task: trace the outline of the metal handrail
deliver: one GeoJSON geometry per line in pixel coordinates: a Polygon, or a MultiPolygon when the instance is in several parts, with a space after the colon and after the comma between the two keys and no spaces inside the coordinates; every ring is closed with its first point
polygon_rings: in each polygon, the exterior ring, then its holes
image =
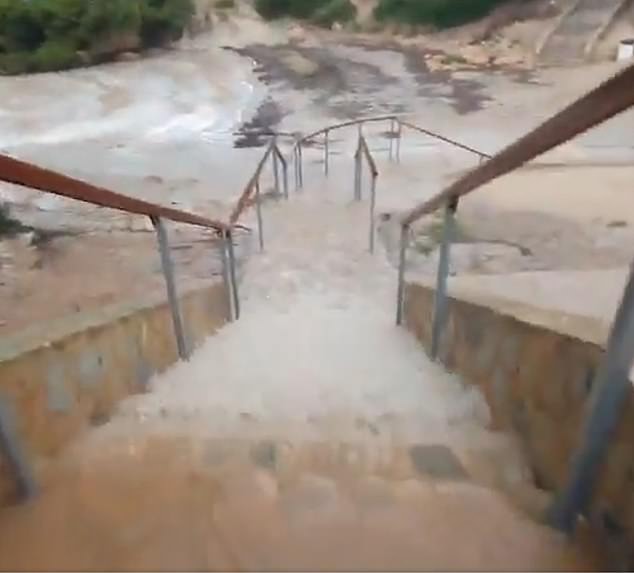
{"type": "Polygon", "coordinates": [[[333,124],[304,136],[298,139],[296,143],[303,143],[323,134],[340,129],[361,124],[385,121],[397,120],[399,118],[395,115],[384,115],[382,116],[375,116],[347,121],[333,124]]]}
{"type": "Polygon", "coordinates": [[[97,205],[135,214],[168,219],[173,221],[222,231],[228,228],[225,223],[194,214],[123,195],[69,176],[16,159],[0,153],[0,180],[22,186],[97,205]]]}
{"type": "Polygon", "coordinates": [[[432,198],[413,208],[402,220],[402,225],[410,225],[424,215],[431,213],[451,201],[455,200],[500,177],[518,168],[539,156],[629,108],[634,104],[634,67],[629,67],[605,82],[548,120],[525,136],[492,157],[489,161],[475,168],[432,198]]]}
{"type": "MultiPolygon", "coordinates": [[[[406,256],[410,226],[421,217],[444,207],[445,221],[437,273],[432,322],[431,357],[436,360],[448,320],[447,280],[449,273],[450,246],[452,242],[459,199],[486,184],[514,170],[550,150],[634,106],[634,66],[630,66],[574,102],[529,133],[456,181],[435,196],[411,209],[401,220],[401,231],[397,299],[397,325],[403,321],[406,256]]],[[[592,380],[592,394],[589,399],[589,411],[584,423],[580,444],[572,459],[571,470],[566,482],[549,511],[548,520],[555,527],[567,532],[573,532],[579,516],[587,512],[611,441],[620,422],[632,391],[629,377],[634,361],[634,265],[632,265],[622,299],[617,310],[607,343],[605,354],[592,380]]]]}
{"type": "Polygon", "coordinates": [[[359,130],[357,149],[354,156],[355,169],[354,172],[354,199],[359,202],[362,198],[362,185],[363,175],[362,162],[365,157],[365,159],[370,171],[371,183],[370,189],[369,236],[369,249],[372,254],[374,252],[375,238],[375,219],[376,197],[376,185],[379,172],[374,159],[364,136],[359,130]]]}
{"type": "Polygon", "coordinates": [[[371,174],[374,177],[378,176],[379,173],[377,168],[376,163],[370,151],[368,146],[367,141],[362,134],[359,139],[360,143],[360,149],[361,153],[365,156],[367,161],[370,168],[371,174]]]}
{"type": "Polygon", "coordinates": [[[473,153],[479,157],[481,162],[486,159],[490,158],[490,155],[452,139],[404,120],[396,115],[384,115],[350,120],[330,125],[308,134],[297,138],[292,148],[292,154],[294,158],[295,172],[295,187],[300,190],[303,186],[303,149],[304,145],[319,136],[324,136],[324,171],[327,177],[329,173],[329,156],[330,132],[356,125],[361,133],[364,124],[386,121],[390,121],[390,128],[389,157],[392,162],[395,156],[397,162],[400,162],[400,155],[403,127],[407,127],[454,146],[460,149],[473,153]],[[394,154],[394,143],[396,139],[396,151],[394,154]]]}
{"type": "Polygon", "coordinates": [[[442,141],[456,147],[477,155],[481,158],[490,158],[491,156],[485,153],[447,137],[398,118],[395,119],[401,125],[442,141]]]}

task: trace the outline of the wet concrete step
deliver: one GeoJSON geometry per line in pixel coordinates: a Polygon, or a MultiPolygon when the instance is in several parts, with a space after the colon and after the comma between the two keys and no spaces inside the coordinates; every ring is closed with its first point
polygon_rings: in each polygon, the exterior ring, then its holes
{"type": "MultiPolygon", "coordinates": [[[[593,556],[584,554],[566,540],[515,509],[502,494],[471,481],[452,451],[437,447],[412,449],[407,454],[414,472],[410,477],[395,477],[401,470],[380,474],[350,472],[346,463],[325,470],[298,463],[293,471],[281,471],[271,445],[206,443],[153,437],[143,441],[131,440],[108,444],[99,450],[79,448],[48,476],[41,498],[27,506],[15,507],[0,515],[0,569],[219,570],[459,570],[486,569],[577,570],[594,568],[593,556]]],[[[312,454],[298,451],[298,459],[310,459],[312,454]]]]}

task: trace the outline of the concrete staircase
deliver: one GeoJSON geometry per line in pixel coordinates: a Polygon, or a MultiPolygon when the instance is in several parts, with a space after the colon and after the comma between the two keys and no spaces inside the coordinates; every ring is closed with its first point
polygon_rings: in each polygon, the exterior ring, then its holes
{"type": "MultiPolygon", "coordinates": [[[[591,558],[539,521],[549,500],[535,488],[513,437],[489,429],[488,407],[480,393],[428,360],[412,335],[394,325],[395,273],[382,253],[368,254],[368,201],[351,202],[350,161],[332,167],[329,180],[320,175],[319,152],[306,151],[306,180],[316,182],[288,201],[265,203],[265,249],[246,264],[241,290],[244,314],[205,342],[187,362],[179,363],[152,381],[147,393],[125,400],[116,416],[67,451],[63,462],[39,469],[45,486],[36,501],[0,513],[0,570],[579,570],[595,566],[591,558]]],[[[389,209],[396,198],[388,179],[381,189],[378,212],[389,209]]]]}
{"type": "Polygon", "coordinates": [[[597,38],[603,31],[626,0],[578,0],[560,21],[543,46],[539,54],[541,62],[551,65],[568,65],[580,63],[586,60],[597,38]]]}

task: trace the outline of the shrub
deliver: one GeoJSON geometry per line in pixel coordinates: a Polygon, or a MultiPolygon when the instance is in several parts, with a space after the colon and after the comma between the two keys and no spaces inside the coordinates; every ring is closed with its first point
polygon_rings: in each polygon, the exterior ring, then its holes
{"type": "Polygon", "coordinates": [[[235,0],[217,0],[215,7],[219,9],[231,9],[235,7],[235,0]]]}
{"type": "Polygon", "coordinates": [[[323,22],[323,25],[327,25],[328,20],[331,23],[337,20],[348,20],[356,14],[356,8],[351,4],[350,0],[256,0],[255,5],[256,11],[265,19],[270,20],[287,16],[299,19],[312,19],[318,23],[323,22]]]}
{"type": "Polygon", "coordinates": [[[82,63],[77,53],[75,46],[72,42],[65,42],[62,40],[51,40],[46,42],[34,52],[31,59],[32,63],[31,67],[33,71],[45,72],[50,71],[56,71],[76,67],[82,63]]]}
{"type": "Polygon", "coordinates": [[[266,20],[270,20],[283,17],[289,14],[290,8],[291,0],[256,0],[255,4],[255,8],[259,15],[266,20]]]}
{"type": "Polygon", "coordinates": [[[127,35],[141,39],[141,46],[155,46],[180,38],[194,11],[193,0],[0,0],[0,72],[13,74],[33,71],[56,70],[79,65],[78,51],[92,52],[94,47],[107,44],[109,39],[127,35]]]}
{"type": "Polygon", "coordinates": [[[446,28],[461,25],[485,16],[497,6],[508,0],[380,0],[374,11],[375,18],[379,21],[392,21],[416,25],[421,24],[431,25],[438,28],[446,28]]]}
{"type": "Polygon", "coordinates": [[[349,0],[332,0],[317,10],[311,19],[317,24],[324,27],[330,27],[336,22],[347,22],[355,18],[357,10],[355,5],[349,0]]]}
{"type": "Polygon", "coordinates": [[[180,38],[188,22],[194,9],[192,0],[145,0],[141,9],[141,38],[143,46],[157,46],[180,38]]]}
{"type": "Polygon", "coordinates": [[[0,54],[0,73],[4,75],[14,75],[28,72],[35,71],[32,60],[32,54],[27,52],[13,52],[9,53],[0,54]]]}

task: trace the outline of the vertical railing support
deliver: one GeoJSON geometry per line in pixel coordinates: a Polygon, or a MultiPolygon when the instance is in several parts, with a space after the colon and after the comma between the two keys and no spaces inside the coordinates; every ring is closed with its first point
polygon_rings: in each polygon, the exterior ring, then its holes
{"type": "Polygon", "coordinates": [[[390,119],[389,142],[389,161],[392,162],[394,158],[394,148],[393,150],[395,135],[396,135],[395,128],[395,117],[390,119]]]}
{"type": "Polygon", "coordinates": [[[298,148],[297,146],[298,156],[298,180],[299,184],[298,188],[303,189],[304,182],[303,175],[303,152],[301,142],[298,142],[298,148]]]}
{"type": "Polygon", "coordinates": [[[263,218],[262,215],[262,205],[260,189],[260,183],[258,178],[255,183],[255,196],[256,210],[258,230],[258,235],[260,251],[264,250],[263,218]]]}
{"type": "Polygon", "coordinates": [[[229,268],[229,273],[231,284],[231,288],[233,300],[233,308],[235,321],[239,319],[241,312],[237,277],[236,262],[233,232],[229,232],[227,235],[227,249],[229,268]]]}
{"type": "Polygon", "coordinates": [[[437,275],[436,288],[434,298],[434,305],[432,329],[431,356],[433,360],[437,359],[442,335],[446,324],[447,306],[447,284],[450,265],[450,249],[454,234],[455,216],[458,205],[458,199],[452,199],[445,208],[443,235],[441,244],[437,275]]]}
{"type": "Polygon", "coordinates": [[[26,454],[18,434],[14,416],[4,398],[0,398],[0,451],[16,483],[18,497],[22,500],[27,500],[33,498],[37,493],[37,487],[34,474],[31,466],[28,461],[26,454]]]}
{"type": "Polygon", "coordinates": [[[279,158],[277,152],[277,146],[275,142],[273,144],[274,146],[271,153],[272,157],[273,167],[274,183],[276,196],[280,196],[280,185],[279,162],[279,158]]]}
{"type": "Polygon", "coordinates": [[[359,135],[357,148],[354,157],[355,162],[354,181],[354,200],[360,201],[362,197],[362,180],[363,176],[362,171],[362,137],[363,136],[359,135]]]}
{"type": "Polygon", "coordinates": [[[374,254],[375,244],[375,220],[376,198],[376,191],[377,175],[374,173],[372,173],[371,185],[370,208],[370,217],[369,240],[369,247],[370,253],[374,254]]]}
{"type": "Polygon", "coordinates": [[[222,267],[223,284],[225,289],[228,314],[229,321],[235,321],[235,312],[233,300],[233,288],[231,280],[228,252],[228,234],[227,230],[223,230],[221,234],[221,242],[220,247],[222,267]]]}
{"type": "Polygon", "coordinates": [[[294,175],[295,177],[295,191],[297,192],[299,189],[299,155],[297,145],[296,145],[293,150],[294,175]]]}
{"type": "Polygon", "coordinates": [[[629,375],[634,361],[634,264],[630,270],[628,281],[611,329],[605,353],[593,381],[589,413],[584,425],[581,444],[572,461],[571,471],[566,486],[557,498],[549,513],[549,520],[554,527],[569,533],[573,532],[579,516],[587,512],[604,461],[612,439],[622,417],[625,406],[632,391],[629,375]]]}
{"type": "Polygon", "coordinates": [[[329,132],[327,129],[324,133],[324,170],[326,177],[329,175],[329,132]]]}
{"type": "Polygon", "coordinates": [[[409,226],[405,225],[401,225],[399,248],[399,262],[398,273],[397,296],[396,325],[401,326],[403,321],[404,305],[405,279],[407,245],[409,236],[409,226]]]}
{"type": "Polygon", "coordinates": [[[177,345],[178,354],[181,360],[185,360],[189,357],[184,332],[183,324],[174,276],[174,271],[170,253],[169,241],[166,229],[161,218],[152,215],[151,220],[156,231],[162,267],[173,324],[174,333],[177,345]]]}
{"type": "MultiPolygon", "coordinates": [[[[286,161],[280,158],[281,163],[282,161],[283,181],[284,195],[286,200],[290,199],[289,198],[289,193],[288,170],[288,166],[286,161]]],[[[279,154],[279,149],[278,152],[279,154]]]]}
{"type": "Polygon", "coordinates": [[[396,162],[400,164],[401,158],[401,148],[402,130],[402,126],[401,121],[397,119],[397,130],[396,153],[396,162]]]}

